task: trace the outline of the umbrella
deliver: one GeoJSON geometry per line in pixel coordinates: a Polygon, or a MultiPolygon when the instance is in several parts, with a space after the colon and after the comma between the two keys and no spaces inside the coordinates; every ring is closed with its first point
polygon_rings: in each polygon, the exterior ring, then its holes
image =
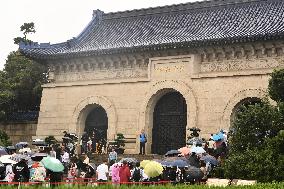
{"type": "Polygon", "coordinates": [[[213,156],[209,155],[204,155],[206,156],[203,156],[199,159],[202,160],[206,163],[208,163],[209,161],[210,164],[215,166],[219,164],[218,160],[213,156]]]}
{"type": "Polygon", "coordinates": [[[33,140],[32,145],[39,146],[48,146],[45,141],[41,140],[37,140],[39,141],[34,141],[33,140]]]}
{"type": "Polygon", "coordinates": [[[214,134],[212,138],[213,138],[214,142],[215,141],[221,140],[221,138],[218,134],[214,134]]]}
{"type": "Polygon", "coordinates": [[[13,160],[10,159],[11,155],[4,155],[0,157],[0,162],[2,162],[4,164],[16,164],[17,162],[13,160]]]}
{"type": "Polygon", "coordinates": [[[186,179],[187,180],[189,181],[194,180],[199,180],[203,178],[204,174],[201,170],[202,169],[192,166],[191,166],[185,171],[186,179]]]}
{"type": "Polygon", "coordinates": [[[0,149],[0,156],[7,155],[8,155],[8,154],[5,149],[0,149]]]}
{"type": "Polygon", "coordinates": [[[218,135],[219,135],[221,140],[225,139],[224,138],[224,136],[223,132],[219,132],[218,135]]]}
{"type": "Polygon", "coordinates": [[[180,153],[184,156],[189,154],[190,153],[190,149],[187,147],[183,147],[177,150],[180,152],[182,152],[180,153]]]}
{"type": "Polygon", "coordinates": [[[181,154],[181,152],[177,150],[172,150],[168,151],[165,155],[166,156],[171,156],[181,154]]]}
{"type": "Polygon", "coordinates": [[[146,165],[150,162],[152,161],[149,160],[144,160],[140,162],[140,167],[145,168],[146,165]]]}
{"type": "Polygon", "coordinates": [[[121,162],[126,161],[128,163],[135,163],[139,161],[135,158],[123,158],[118,162],[123,163],[121,162]]]}
{"type": "Polygon", "coordinates": [[[195,152],[197,154],[201,154],[207,152],[201,147],[197,146],[193,146],[190,150],[192,151],[190,152],[195,152]]]}
{"type": "Polygon", "coordinates": [[[195,137],[192,138],[187,141],[187,144],[191,145],[195,144],[198,145],[202,145],[203,141],[204,142],[201,138],[195,137]]]}
{"type": "Polygon", "coordinates": [[[33,161],[41,161],[43,158],[49,156],[45,153],[36,153],[32,155],[31,158],[33,161]]]}
{"type": "Polygon", "coordinates": [[[64,166],[62,164],[58,159],[51,157],[44,157],[40,162],[43,164],[45,168],[50,170],[54,172],[62,172],[64,170],[64,166]]]}
{"type": "Polygon", "coordinates": [[[151,161],[147,164],[146,165],[144,169],[144,173],[145,172],[147,176],[152,177],[156,177],[162,174],[163,172],[163,168],[161,164],[157,162],[153,161],[151,161]]]}
{"type": "Polygon", "coordinates": [[[11,150],[16,150],[15,146],[7,146],[6,149],[11,150]]]}
{"type": "Polygon", "coordinates": [[[189,163],[186,161],[179,159],[172,161],[166,161],[166,160],[160,163],[164,166],[169,167],[176,167],[174,166],[179,167],[185,167],[189,166],[189,163]]]}
{"type": "Polygon", "coordinates": [[[16,144],[15,147],[18,148],[22,148],[26,146],[28,146],[28,142],[20,142],[16,144]]]}
{"type": "Polygon", "coordinates": [[[30,165],[30,167],[33,163],[32,159],[30,159],[32,158],[26,155],[20,154],[15,154],[11,156],[10,159],[17,162],[21,161],[23,159],[27,160],[28,165],[30,165]]]}

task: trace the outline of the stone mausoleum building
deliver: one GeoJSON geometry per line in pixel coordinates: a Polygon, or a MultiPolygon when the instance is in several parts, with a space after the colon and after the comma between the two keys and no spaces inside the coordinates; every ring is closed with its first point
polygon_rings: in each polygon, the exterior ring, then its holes
{"type": "Polygon", "coordinates": [[[211,0],[205,1],[168,6],[110,13],[105,13],[99,10],[93,11],[93,17],[89,24],[77,37],[62,43],[54,44],[40,44],[20,45],[20,51],[27,56],[49,66],[49,83],[44,85],[36,135],[36,139],[51,135],[61,138],[65,130],[81,135],[83,131],[89,131],[94,128],[101,130],[109,141],[113,140],[117,133],[123,133],[127,139],[126,153],[137,153],[140,145],[136,135],[144,128],[148,136],[146,147],[148,153],[163,153],[170,149],[176,149],[185,145],[189,127],[197,127],[201,129],[201,135],[208,138],[210,133],[214,133],[222,129],[228,129],[237,109],[241,104],[258,102],[265,95],[268,85],[269,75],[273,70],[284,66],[283,42],[284,32],[284,0],[211,0]]]}

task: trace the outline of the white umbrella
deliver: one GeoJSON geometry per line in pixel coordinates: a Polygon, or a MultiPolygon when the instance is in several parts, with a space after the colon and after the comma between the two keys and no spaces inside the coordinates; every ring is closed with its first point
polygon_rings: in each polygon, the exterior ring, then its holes
{"type": "Polygon", "coordinates": [[[0,162],[2,162],[4,164],[16,164],[17,162],[13,160],[10,159],[11,155],[4,155],[0,157],[0,162]]]}
{"type": "Polygon", "coordinates": [[[207,152],[201,147],[197,146],[193,146],[190,151],[193,152],[195,152],[197,154],[201,154],[207,152]]]}

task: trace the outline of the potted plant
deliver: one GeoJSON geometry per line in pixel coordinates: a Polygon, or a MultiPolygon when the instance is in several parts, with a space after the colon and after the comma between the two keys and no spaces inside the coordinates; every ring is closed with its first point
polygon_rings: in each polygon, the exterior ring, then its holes
{"type": "Polygon", "coordinates": [[[114,141],[115,151],[119,154],[123,154],[125,149],[123,148],[125,145],[125,138],[123,134],[121,133],[117,133],[117,135],[114,141]]]}

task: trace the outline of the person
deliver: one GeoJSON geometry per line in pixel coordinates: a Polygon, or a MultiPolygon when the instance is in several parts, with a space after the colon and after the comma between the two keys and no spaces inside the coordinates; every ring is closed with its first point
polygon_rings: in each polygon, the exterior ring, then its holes
{"type": "Polygon", "coordinates": [[[87,154],[85,154],[85,158],[83,162],[84,164],[88,165],[90,162],[90,160],[87,154]]]}
{"type": "Polygon", "coordinates": [[[131,178],[133,182],[140,182],[142,179],[142,170],[138,167],[140,167],[140,162],[136,162],[135,166],[132,171],[131,178]]]}
{"type": "Polygon", "coordinates": [[[52,147],[49,153],[50,157],[52,157],[56,158],[56,150],[55,152],[54,147],[52,147]]]}
{"type": "Polygon", "coordinates": [[[14,178],[13,168],[11,164],[7,164],[9,165],[6,165],[5,175],[5,179],[4,180],[8,182],[12,182],[14,178]]]}
{"type": "Polygon", "coordinates": [[[119,184],[120,180],[119,174],[120,168],[120,163],[115,163],[111,166],[110,170],[111,168],[111,176],[112,184],[114,185],[119,184]]]}
{"type": "Polygon", "coordinates": [[[191,155],[188,160],[189,160],[189,164],[192,166],[199,168],[200,168],[200,163],[198,158],[195,152],[192,152],[191,155]]]}
{"type": "Polygon", "coordinates": [[[77,166],[75,162],[71,162],[70,166],[69,166],[67,178],[71,183],[75,178],[76,180],[77,170],[77,166]]]}
{"type": "Polygon", "coordinates": [[[34,170],[32,175],[31,176],[31,181],[36,182],[44,182],[46,177],[46,170],[41,163],[37,163],[33,168],[34,170]]]}
{"type": "Polygon", "coordinates": [[[50,184],[51,188],[55,188],[54,187],[59,185],[59,181],[60,182],[62,181],[63,173],[64,172],[54,172],[50,170],[47,169],[47,175],[49,176],[50,180],[50,184]]]}
{"type": "Polygon", "coordinates": [[[85,132],[84,131],[81,138],[82,148],[82,154],[83,154],[87,153],[88,149],[87,146],[88,138],[89,140],[87,133],[85,132]]]}
{"type": "Polygon", "coordinates": [[[96,153],[96,149],[97,145],[96,147],[97,141],[97,137],[96,132],[94,129],[92,136],[92,149],[93,153],[96,153]]]}
{"type": "Polygon", "coordinates": [[[112,150],[109,154],[109,162],[113,161],[116,162],[117,160],[117,153],[113,147],[112,150]]]}
{"type": "Polygon", "coordinates": [[[119,171],[120,183],[128,183],[130,180],[131,175],[129,167],[127,161],[124,160],[122,166],[119,171]]]}
{"type": "Polygon", "coordinates": [[[64,166],[64,173],[67,173],[68,169],[68,165],[70,161],[69,153],[65,150],[64,149],[64,153],[61,157],[62,162],[64,166]]]}
{"type": "Polygon", "coordinates": [[[18,163],[14,165],[13,171],[15,175],[14,177],[14,181],[17,182],[28,182],[29,180],[30,172],[27,164],[27,160],[23,158],[18,162],[18,163]]]}
{"type": "Polygon", "coordinates": [[[96,173],[97,181],[100,182],[107,182],[108,179],[107,176],[109,169],[108,171],[107,160],[103,160],[105,161],[97,167],[96,173]]]}
{"type": "Polygon", "coordinates": [[[144,129],[142,129],[140,135],[139,134],[140,146],[140,153],[138,154],[143,154],[144,156],[145,152],[145,145],[147,141],[146,135],[144,131],[144,129]]]}

